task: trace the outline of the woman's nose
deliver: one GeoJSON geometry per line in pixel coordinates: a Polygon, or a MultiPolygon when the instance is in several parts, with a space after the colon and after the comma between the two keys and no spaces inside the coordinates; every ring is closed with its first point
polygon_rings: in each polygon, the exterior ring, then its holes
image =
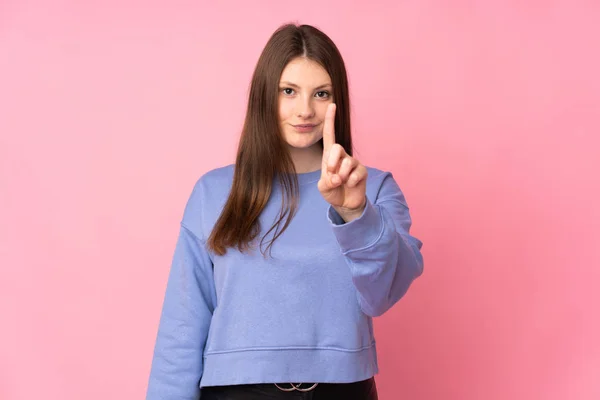
{"type": "Polygon", "coordinates": [[[301,101],[297,110],[297,116],[301,118],[306,119],[310,118],[314,116],[314,108],[310,100],[306,101],[301,101]]]}

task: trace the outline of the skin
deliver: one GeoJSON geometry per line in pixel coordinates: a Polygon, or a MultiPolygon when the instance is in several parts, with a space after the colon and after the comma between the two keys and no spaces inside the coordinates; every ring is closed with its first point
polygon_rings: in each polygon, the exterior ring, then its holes
{"type": "Polygon", "coordinates": [[[279,112],[281,131],[288,146],[297,172],[301,173],[315,171],[321,168],[321,176],[317,186],[322,196],[338,213],[347,223],[361,216],[366,204],[366,191],[367,169],[356,158],[349,156],[341,145],[335,143],[334,125],[336,106],[333,102],[331,80],[327,72],[317,63],[311,60],[299,57],[291,61],[283,71],[280,80],[279,112]],[[301,132],[293,126],[300,124],[315,124],[314,128],[307,132],[301,132]],[[318,143],[323,138],[323,150],[318,143]]]}

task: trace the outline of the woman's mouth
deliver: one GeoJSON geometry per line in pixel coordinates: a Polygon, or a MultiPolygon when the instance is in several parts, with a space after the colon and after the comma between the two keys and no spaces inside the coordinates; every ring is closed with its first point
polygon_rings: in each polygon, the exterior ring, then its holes
{"type": "Polygon", "coordinates": [[[310,132],[314,130],[317,125],[315,124],[300,124],[292,126],[299,132],[310,132]]]}

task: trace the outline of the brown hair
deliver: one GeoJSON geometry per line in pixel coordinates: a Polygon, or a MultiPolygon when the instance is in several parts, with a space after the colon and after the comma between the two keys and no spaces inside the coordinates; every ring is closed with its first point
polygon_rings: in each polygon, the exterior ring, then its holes
{"type": "Polygon", "coordinates": [[[278,113],[279,89],[279,80],[285,66],[294,58],[304,57],[319,63],[328,73],[332,81],[334,101],[337,107],[335,122],[336,143],[341,144],[348,154],[352,155],[348,82],[344,62],[336,46],[330,38],[318,29],[309,25],[286,24],[280,27],[273,33],[259,57],[251,82],[246,115],[238,148],[231,192],[207,242],[209,249],[219,255],[224,255],[229,247],[234,247],[243,252],[250,247],[249,243],[255,239],[261,230],[259,218],[272,193],[274,178],[278,179],[283,189],[281,210],[278,219],[262,238],[261,247],[267,235],[274,230],[274,236],[268,243],[269,252],[273,243],[289,225],[296,211],[299,188],[294,165],[280,130],[278,113]]]}

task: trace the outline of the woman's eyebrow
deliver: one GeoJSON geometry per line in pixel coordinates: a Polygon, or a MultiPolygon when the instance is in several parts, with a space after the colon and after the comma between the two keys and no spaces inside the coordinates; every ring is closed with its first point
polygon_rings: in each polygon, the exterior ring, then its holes
{"type": "MultiPolygon", "coordinates": [[[[299,89],[300,87],[297,85],[291,82],[287,81],[284,81],[280,82],[280,85],[284,85],[292,87],[299,89]]],[[[321,89],[326,87],[330,87],[332,86],[331,83],[325,83],[327,84],[323,84],[313,89],[316,90],[321,89]]]]}

